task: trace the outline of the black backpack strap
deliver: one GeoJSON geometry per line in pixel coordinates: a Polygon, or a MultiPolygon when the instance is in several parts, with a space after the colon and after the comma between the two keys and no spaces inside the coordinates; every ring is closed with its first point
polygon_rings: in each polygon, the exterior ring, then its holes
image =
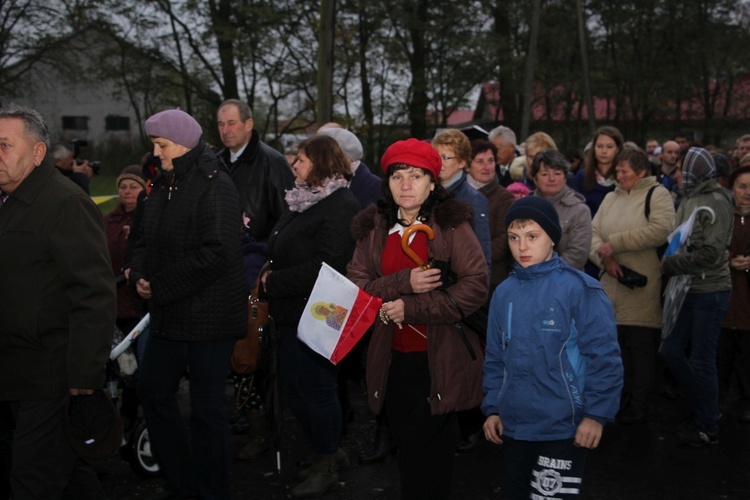
{"type": "Polygon", "coordinates": [[[660,184],[655,184],[649,189],[645,202],[645,216],[647,220],[649,219],[650,211],[650,203],[653,192],[659,185],[660,184]]]}
{"type": "MultiPolygon", "coordinates": [[[[645,202],[645,215],[648,221],[650,213],[650,203],[652,195],[654,191],[660,184],[658,183],[649,188],[645,202]]],[[[664,242],[663,244],[656,248],[657,256],[661,260],[668,246],[668,242],[664,242]]]]}

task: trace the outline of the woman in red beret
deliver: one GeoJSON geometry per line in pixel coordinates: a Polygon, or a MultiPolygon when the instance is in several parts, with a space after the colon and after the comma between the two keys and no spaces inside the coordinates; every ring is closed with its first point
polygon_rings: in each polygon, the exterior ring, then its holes
{"type": "Polygon", "coordinates": [[[488,271],[482,249],[471,227],[472,213],[468,204],[454,199],[437,181],[442,164],[439,153],[427,142],[410,139],[392,144],[380,161],[387,177],[377,206],[371,205],[356,217],[352,226],[357,245],[347,276],[367,292],[383,299],[380,319],[374,327],[367,358],[367,388],[370,407],[376,414],[387,410],[390,428],[399,449],[398,461],[400,472],[402,498],[449,498],[454,454],[458,441],[457,411],[476,407],[482,400],[481,386],[483,355],[478,336],[468,328],[456,326],[463,316],[475,312],[486,300],[488,292],[488,271]],[[409,248],[425,262],[433,259],[446,263],[451,272],[442,274],[439,268],[422,269],[402,251],[401,242],[406,227],[427,224],[434,234],[434,240],[428,240],[425,232],[417,231],[409,239],[409,248]]]}

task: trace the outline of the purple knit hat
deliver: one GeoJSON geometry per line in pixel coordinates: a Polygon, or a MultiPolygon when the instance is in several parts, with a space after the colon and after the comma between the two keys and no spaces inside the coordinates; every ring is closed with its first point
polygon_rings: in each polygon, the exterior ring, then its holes
{"type": "Polygon", "coordinates": [[[177,109],[170,109],[155,114],[145,121],[145,130],[147,135],[151,137],[161,137],[169,140],[175,143],[191,149],[198,145],[202,134],[202,130],[199,124],[193,117],[181,110],[177,109]]]}

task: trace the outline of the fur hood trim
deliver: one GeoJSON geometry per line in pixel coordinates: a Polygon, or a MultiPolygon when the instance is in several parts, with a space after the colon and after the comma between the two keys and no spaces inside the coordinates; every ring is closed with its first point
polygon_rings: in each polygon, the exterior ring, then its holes
{"type": "MultiPolygon", "coordinates": [[[[434,223],[442,229],[449,229],[457,226],[463,223],[473,224],[473,211],[470,205],[463,201],[456,199],[449,199],[442,203],[435,209],[431,218],[428,224],[434,223]]],[[[355,240],[360,240],[366,237],[374,229],[385,224],[385,221],[379,213],[376,204],[371,204],[357,215],[353,221],[352,226],[352,234],[355,240]]]]}

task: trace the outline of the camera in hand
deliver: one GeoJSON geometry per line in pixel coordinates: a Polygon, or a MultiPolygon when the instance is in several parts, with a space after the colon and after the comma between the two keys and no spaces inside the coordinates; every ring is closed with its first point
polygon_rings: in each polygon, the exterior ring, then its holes
{"type": "Polygon", "coordinates": [[[618,282],[631,289],[638,287],[646,287],[648,280],[647,276],[639,273],[625,266],[620,265],[623,275],[620,277],[618,277],[618,282]]]}
{"type": "MultiPolygon", "coordinates": [[[[79,157],[81,147],[88,147],[88,141],[81,139],[73,139],[69,142],[73,147],[74,158],[77,165],[81,165],[85,160],[79,157]]],[[[100,161],[89,161],[89,166],[92,170],[95,175],[97,175],[100,173],[101,165],[100,161]]]]}

